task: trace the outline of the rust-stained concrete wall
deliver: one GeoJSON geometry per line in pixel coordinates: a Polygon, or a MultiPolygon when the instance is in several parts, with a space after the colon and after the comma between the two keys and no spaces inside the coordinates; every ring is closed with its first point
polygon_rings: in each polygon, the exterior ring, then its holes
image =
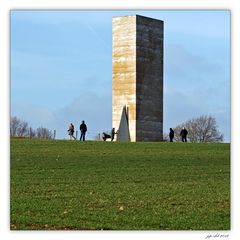
{"type": "Polygon", "coordinates": [[[117,17],[113,18],[113,58],[112,62],[113,66],[112,75],[113,79],[112,84],[112,109],[113,113],[112,120],[112,126],[118,129],[119,127],[123,107],[126,106],[128,110],[128,115],[130,138],[131,141],[158,141],[162,140],[163,114],[163,21],[153,19],[136,15],[117,17]]]}
{"type": "Polygon", "coordinates": [[[125,17],[119,17],[113,18],[113,24],[112,33],[113,39],[112,46],[113,44],[112,63],[112,79],[113,77],[112,86],[112,115],[112,125],[115,129],[119,128],[120,121],[124,105],[128,108],[128,118],[130,137],[130,141],[136,141],[136,16],[127,16],[125,17]]]}

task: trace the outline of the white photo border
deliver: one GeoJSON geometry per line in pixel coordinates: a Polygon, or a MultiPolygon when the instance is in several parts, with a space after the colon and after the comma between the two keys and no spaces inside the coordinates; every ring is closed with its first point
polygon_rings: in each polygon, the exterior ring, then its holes
{"type": "Polygon", "coordinates": [[[206,239],[208,235],[212,235],[212,239],[220,238],[220,235],[225,235],[220,239],[239,239],[240,235],[239,231],[240,227],[240,211],[239,206],[240,202],[238,185],[239,181],[240,162],[239,155],[239,148],[240,150],[238,135],[240,132],[239,106],[240,100],[240,92],[239,59],[240,51],[239,47],[240,43],[240,8],[237,0],[217,0],[204,1],[196,0],[192,1],[186,0],[178,1],[180,0],[148,0],[141,1],[133,0],[129,1],[125,0],[120,1],[100,0],[90,0],[86,1],[78,0],[13,0],[11,1],[1,1],[0,6],[0,34],[1,38],[0,45],[0,62],[1,66],[0,75],[0,110],[0,131],[2,135],[0,139],[1,143],[0,192],[0,239],[13,240],[43,240],[64,240],[69,239],[73,240],[84,239],[96,239],[101,240],[129,238],[146,239],[162,239],[166,240],[170,239],[199,240],[206,239]],[[209,10],[222,9],[231,11],[231,230],[229,231],[10,231],[10,154],[9,131],[10,109],[10,10],[22,9],[27,10],[40,9],[45,10],[49,9],[56,10],[68,10],[72,9],[77,10],[137,10],[209,10]]]}

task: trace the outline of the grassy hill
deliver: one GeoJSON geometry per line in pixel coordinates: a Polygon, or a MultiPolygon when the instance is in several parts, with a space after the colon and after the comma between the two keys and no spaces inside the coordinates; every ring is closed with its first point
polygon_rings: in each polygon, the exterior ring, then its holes
{"type": "Polygon", "coordinates": [[[230,144],[161,143],[136,143],[59,141],[12,139],[11,144],[11,183],[11,229],[71,229],[84,230],[88,229],[145,230],[202,230],[225,230],[230,229],[230,144]]]}

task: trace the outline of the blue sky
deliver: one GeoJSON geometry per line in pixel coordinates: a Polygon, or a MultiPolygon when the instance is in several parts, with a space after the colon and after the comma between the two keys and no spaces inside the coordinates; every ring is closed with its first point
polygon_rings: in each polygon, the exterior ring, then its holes
{"type": "Polygon", "coordinates": [[[57,138],[67,138],[67,128],[71,121],[77,128],[82,120],[86,121],[89,131],[86,139],[93,139],[96,134],[111,129],[112,79],[112,17],[131,14],[137,14],[163,20],[164,26],[164,131],[168,132],[169,127],[173,127],[193,117],[197,117],[203,114],[211,115],[216,118],[219,129],[224,135],[225,141],[230,142],[230,11],[222,11],[125,11],[21,11],[11,11],[11,114],[27,121],[33,127],[43,126],[52,130],[57,129],[57,138]]]}

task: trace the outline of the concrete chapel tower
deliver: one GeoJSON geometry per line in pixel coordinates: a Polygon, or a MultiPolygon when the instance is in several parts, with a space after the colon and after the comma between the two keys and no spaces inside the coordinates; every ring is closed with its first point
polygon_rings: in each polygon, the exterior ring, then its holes
{"type": "Polygon", "coordinates": [[[113,23],[112,34],[113,38],[112,69],[112,127],[119,130],[116,140],[123,141],[161,141],[163,137],[163,48],[164,26],[163,21],[137,15],[129,15],[131,16],[113,17],[113,23]]]}

